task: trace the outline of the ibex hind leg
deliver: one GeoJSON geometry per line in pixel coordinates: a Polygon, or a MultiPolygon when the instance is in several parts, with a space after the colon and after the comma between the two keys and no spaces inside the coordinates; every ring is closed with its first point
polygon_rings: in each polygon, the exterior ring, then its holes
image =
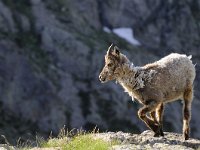
{"type": "Polygon", "coordinates": [[[191,118],[191,105],[193,97],[193,88],[194,87],[190,86],[185,90],[184,97],[183,113],[183,134],[184,140],[188,140],[190,135],[190,125],[189,125],[191,118]]]}

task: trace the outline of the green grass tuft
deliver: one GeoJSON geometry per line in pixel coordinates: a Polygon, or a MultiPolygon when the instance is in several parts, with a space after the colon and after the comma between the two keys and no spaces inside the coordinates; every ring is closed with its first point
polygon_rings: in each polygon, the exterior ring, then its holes
{"type": "Polygon", "coordinates": [[[67,138],[52,138],[47,141],[43,141],[41,144],[41,147],[47,147],[45,148],[50,147],[64,147],[64,144],[65,146],[68,142],[67,138]]]}
{"type": "Polygon", "coordinates": [[[48,148],[55,148],[57,147],[62,149],[63,150],[96,150],[108,150],[111,146],[115,144],[116,142],[111,143],[109,142],[104,141],[100,139],[95,139],[89,134],[85,135],[81,135],[74,137],[70,140],[68,138],[64,138],[58,139],[60,138],[54,138],[50,139],[45,143],[42,144],[41,147],[48,148]]]}
{"type": "Polygon", "coordinates": [[[108,150],[111,146],[115,144],[115,142],[112,143],[104,141],[100,139],[94,139],[91,134],[86,134],[84,135],[79,135],[74,137],[70,139],[66,137],[64,138],[53,138],[48,140],[48,141],[41,144],[41,147],[50,148],[50,147],[53,148],[53,147],[55,148],[57,147],[62,149],[63,150],[97,150],[108,150]]]}
{"type": "Polygon", "coordinates": [[[64,127],[60,132],[57,138],[51,138],[48,140],[47,141],[43,140],[40,143],[40,147],[45,148],[58,148],[64,150],[107,150],[111,148],[111,146],[118,144],[119,144],[119,142],[115,140],[111,141],[105,141],[102,139],[96,138],[95,139],[94,134],[98,134],[98,130],[96,130],[96,128],[91,132],[86,133],[85,131],[79,130],[78,130],[74,135],[73,130],[69,132],[65,130],[64,131],[64,127]]]}
{"type": "Polygon", "coordinates": [[[82,149],[87,150],[105,150],[109,149],[110,145],[111,147],[110,143],[104,141],[100,139],[95,139],[93,138],[89,135],[81,135],[76,137],[64,147],[64,149],[69,150],[84,150],[82,149]]]}

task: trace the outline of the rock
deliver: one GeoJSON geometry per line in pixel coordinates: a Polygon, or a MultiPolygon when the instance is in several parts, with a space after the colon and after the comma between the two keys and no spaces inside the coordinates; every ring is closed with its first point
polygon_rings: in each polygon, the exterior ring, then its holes
{"type": "Polygon", "coordinates": [[[0,150],[4,150],[13,149],[15,148],[11,146],[9,146],[6,144],[0,144],[0,150]]]}
{"type": "Polygon", "coordinates": [[[116,150],[122,150],[141,149],[160,149],[169,150],[171,149],[180,150],[189,149],[187,150],[198,149],[200,146],[200,140],[194,139],[192,139],[192,138],[186,141],[184,141],[182,135],[180,134],[172,133],[168,132],[164,132],[165,136],[166,137],[153,137],[153,135],[152,131],[148,130],[140,134],[141,135],[127,133],[119,132],[113,133],[115,132],[102,133],[96,134],[95,133],[94,138],[98,138],[102,139],[106,141],[117,141],[121,144],[114,145],[112,148],[116,150]]]}
{"type": "Polygon", "coordinates": [[[28,17],[27,17],[24,15],[20,14],[16,14],[16,18],[19,22],[20,25],[23,32],[29,32],[31,29],[31,27],[28,17]]]}
{"type": "Polygon", "coordinates": [[[102,13],[101,18],[102,16],[102,23],[104,26],[108,26],[109,28],[126,27],[135,27],[133,26],[143,21],[159,3],[159,1],[157,0],[147,3],[146,2],[145,0],[143,1],[136,0],[134,1],[129,0],[123,1],[118,0],[116,1],[113,0],[108,2],[106,1],[105,1],[99,4],[101,9],[100,10],[102,13]]]}
{"type": "Polygon", "coordinates": [[[37,33],[38,33],[38,34],[44,30],[44,28],[50,28],[55,25],[59,25],[59,23],[55,18],[54,14],[52,13],[47,9],[46,9],[45,5],[42,1],[38,0],[31,0],[31,12],[34,17],[36,20],[34,25],[37,33]]]}
{"type": "Polygon", "coordinates": [[[12,32],[10,33],[15,32],[16,32],[15,24],[13,19],[12,17],[12,13],[11,11],[8,7],[7,8],[5,4],[0,1],[0,31],[3,32],[1,31],[8,32],[12,32]]]}
{"type": "Polygon", "coordinates": [[[68,2],[65,6],[69,5],[69,12],[72,18],[73,23],[74,24],[78,27],[77,28],[78,30],[81,25],[84,28],[81,28],[82,32],[86,33],[86,34],[88,33],[88,29],[87,25],[91,26],[89,27],[91,28],[100,29],[101,26],[98,11],[98,5],[97,1],[86,0],[84,1],[80,0],[79,0],[72,1],[68,1],[68,2]],[[85,32],[86,30],[87,32],[85,32]]]}
{"type": "MultiPolygon", "coordinates": [[[[194,44],[199,38],[199,34],[195,32],[199,27],[196,23],[194,13],[192,8],[191,8],[189,4],[188,6],[186,1],[176,2],[178,1],[172,1],[168,0],[170,1],[165,1],[161,2],[161,0],[158,5],[155,5],[155,7],[153,11],[145,18],[145,20],[136,25],[135,31],[135,35],[138,40],[143,44],[141,45],[145,45],[151,49],[153,49],[157,50],[158,55],[159,53],[159,49],[164,49],[166,54],[175,50],[177,51],[175,52],[181,52],[190,49],[190,53],[199,48],[194,44]],[[160,12],[159,14],[156,12],[160,12]],[[192,39],[189,37],[193,37],[192,39]]],[[[192,3],[196,3],[194,2],[189,2],[192,3]]]]}
{"type": "Polygon", "coordinates": [[[174,51],[181,53],[190,49],[190,53],[195,53],[199,46],[197,42],[200,37],[197,31],[199,30],[199,26],[196,22],[199,13],[200,7],[198,2],[194,1],[189,1],[185,0],[177,2],[172,0],[160,1],[156,0],[149,2],[143,0],[141,1],[137,0],[135,1],[128,0],[124,1],[114,1],[104,2],[100,3],[102,14],[102,25],[110,28],[125,27],[132,27],[134,32],[134,36],[142,45],[147,47],[152,50],[155,50],[155,53],[162,56],[174,51]],[[161,50],[165,50],[164,54],[161,50]]]}

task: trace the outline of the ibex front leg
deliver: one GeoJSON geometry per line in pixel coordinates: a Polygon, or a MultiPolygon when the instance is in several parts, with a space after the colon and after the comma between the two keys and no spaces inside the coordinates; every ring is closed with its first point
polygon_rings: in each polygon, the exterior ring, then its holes
{"type": "Polygon", "coordinates": [[[144,121],[147,126],[155,133],[154,136],[159,136],[160,134],[160,128],[159,124],[148,117],[147,114],[154,111],[159,104],[159,103],[154,100],[148,100],[150,101],[146,101],[148,102],[147,105],[146,105],[139,109],[138,114],[139,118],[143,121],[144,121]]]}
{"type": "Polygon", "coordinates": [[[160,104],[159,105],[156,110],[156,112],[157,120],[160,126],[160,135],[163,136],[164,136],[163,129],[163,116],[164,108],[164,104],[162,103],[160,104]]]}
{"type": "MultiPolygon", "coordinates": [[[[159,125],[160,131],[160,136],[164,136],[163,129],[163,119],[164,105],[162,102],[161,104],[159,104],[156,109],[157,110],[155,110],[151,112],[150,113],[151,120],[152,120],[157,124],[159,125]]],[[[158,134],[157,136],[159,136],[158,134]]]]}

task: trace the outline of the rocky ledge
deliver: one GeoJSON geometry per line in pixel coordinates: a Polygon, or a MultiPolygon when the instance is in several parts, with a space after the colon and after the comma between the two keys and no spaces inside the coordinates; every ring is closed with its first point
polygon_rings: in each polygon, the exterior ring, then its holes
{"type": "Polygon", "coordinates": [[[153,137],[153,133],[149,130],[147,130],[140,134],[134,134],[119,132],[115,132],[117,133],[111,132],[95,134],[95,138],[99,138],[108,141],[118,141],[119,145],[116,145],[111,148],[111,149],[118,150],[141,150],[145,149],[152,150],[187,150],[191,150],[200,148],[200,140],[191,138],[189,140],[185,141],[184,141],[182,136],[181,134],[166,132],[164,132],[165,136],[163,137],[153,137]]]}
{"type": "MultiPolygon", "coordinates": [[[[147,130],[140,134],[123,133],[122,131],[117,132],[113,132],[99,133],[92,134],[93,138],[97,139],[101,139],[107,142],[114,143],[112,147],[110,147],[110,150],[200,150],[200,140],[191,138],[187,141],[183,140],[183,138],[181,134],[169,132],[164,132],[165,136],[163,137],[153,137],[153,132],[149,130],[147,130]]],[[[30,148],[30,150],[60,150],[63,148],[57,147],[50,147],[46,148],[32,147],[34,148],[30,148]]],[[[0,150],[8,150],[6,149],[12,150],[19,149],[12,146],[9,146],[5,144],[0,144],[0,150]]]]}

